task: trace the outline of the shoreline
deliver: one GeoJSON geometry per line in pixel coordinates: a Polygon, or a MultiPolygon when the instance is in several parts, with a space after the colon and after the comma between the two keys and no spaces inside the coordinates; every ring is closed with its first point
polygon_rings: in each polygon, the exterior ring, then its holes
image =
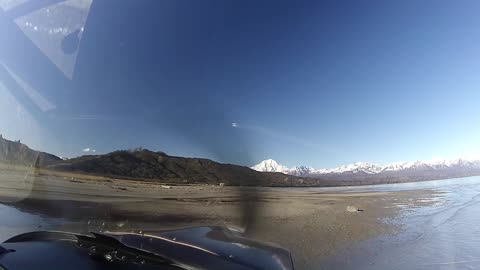
{"type": "Polygon", "coordinates": [[[379,236],[394,233],[402,229],[385,221],[396,219],[401,215],[405,205],[409,208],[422,207],[430,204],[429,200],[442,194],[431,190],[389,191],[336,191],[307,188],[295,188],[289,189],[273,187],[243,188],[227,186],[171,186],[167,188],[161,185],[127,180],[97,181],[78,179],[68,180],[59,177],[42,175],[25,177],[2,173],[0,177],[0,202],[26,212],[56,221],[54,229],[75,231],[82,230],[140,230],[147,231],[207,225],[229,226],[242,229],[242,208],[246,203],[245,189],[254,193],[256,200],[249,202],[256,214],[256,219],[253,226],[249,227],[246,236],[258,240],[277,244],[290,250],[297,269],[308,269],[317,264],[322,260],[358,243],[379,236]]]}

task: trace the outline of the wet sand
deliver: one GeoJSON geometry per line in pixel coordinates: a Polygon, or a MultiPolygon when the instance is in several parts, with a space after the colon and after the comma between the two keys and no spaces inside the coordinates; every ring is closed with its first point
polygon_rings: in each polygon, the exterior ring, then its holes
{"type": "Polygon", "coordinates": [[[23,211],[62,221],[56,229],[75,230],[90,230],[98,228],[106,230],[156,230],[203,225],[225,225],[243,229],[242,206],[251,207],[251,212],[256,211],[255,220],[247,232],[247,236],[264,241],[276,243],[290,250],[297,269],[311,269],[319,265],[323,259],[364,240],[387,234],[395,233],[402,229],[389,221],[395,220],[406,209],[427,206],[431,198],[442,195],[430,190],[423,190],[392,192],[346,192],[315,188],[246,188],[211,186],[172,186],[123,180],[98,180],[27,174],[22,174],[12,171],[1,171],[0,176],[0,201],[23,211]],[[250,198],[244,194],[254,194],[250,198]]]}

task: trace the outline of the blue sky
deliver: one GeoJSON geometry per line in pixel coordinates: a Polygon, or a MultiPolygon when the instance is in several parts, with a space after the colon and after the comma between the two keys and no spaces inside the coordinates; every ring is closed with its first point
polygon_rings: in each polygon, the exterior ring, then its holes
{"type": "Polygon", "coordinates": [[[96,149],[96,154],[140,146],[173,155],[203,157],[223,162],[252,165],[266,158],[272,158],[288,166],[303,165],[325,168],[358,161],[385,163],[402,160],[467,157],[476,156],[480,149],[480,75],[480,22],[478,1],[267,1],[145,1],[153,5],[130,7],[121,4],[114,10],[102,5],[92,6],[79,49],[73,79],[53,80],[55,72],[36,64],[26,52],[3,44],[0,48],[2,64],[37,91],[53,108],[41,108],[34,102],[22,101],[5,77],[0,77],[0,133],[11,139],[19,139],[33,148],[69,157],[82,155],[85,148],[96,149]]]}

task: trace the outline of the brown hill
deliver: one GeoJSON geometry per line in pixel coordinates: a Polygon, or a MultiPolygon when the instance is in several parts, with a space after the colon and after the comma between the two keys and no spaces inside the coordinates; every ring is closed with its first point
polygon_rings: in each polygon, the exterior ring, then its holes
{"type": "Polygon", "coordinates": [[[43,167],[52,164],[61,160],[61,158],[51,154],[43,152],[36,151],[31,149],[27,146],[19,141],[12,141],[5,139],[0,135],[0,162],[10,164],[30,166],[35,166],[35,165],[43,167]]]}
{"type": "Polygon", "coordinates": [[[169,156],[162,152],[155,152],[147,150],[139,150],[135,151],[117,151],[103,155],[90,155],[57,162],[47,167],[54,170],[105,176],[110,177],[133,179],[133,180],[162,181],[181,184],[190,183],[197,183],[216,184],[223,183],[227,185],[262,186],[309,186],[328,185],[329,183],[322,183],[322,180],[296,177],[279,173],[270,173],[258,172],[247,167],[235,165],[218,163],[211,160],[199,158],[189,158],[169,156]]]}

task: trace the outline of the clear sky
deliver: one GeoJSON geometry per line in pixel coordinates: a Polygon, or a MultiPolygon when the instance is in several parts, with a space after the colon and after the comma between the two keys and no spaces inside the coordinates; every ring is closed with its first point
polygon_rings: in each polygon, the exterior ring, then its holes
{"type": "MultiPolygon", "coordinates": [[[[302,165],[326,168],[358,161],[387,163],[395,161],[468,156],[476,155],[480,148],[480,1],[230,1],[146,1],[128,6],[121,1],[114,0],[115,9],[107,6],[110,1],[97,1],[91,6],[78,51],[73,76],[60,79],[54,68],[45,68],[30,53],[27,45],[18,45],[22,38],[0,37],[0,60],[8,72],[0,73],[0,133],[10,139],[19,139],[33,148],[68,157],[91,153],[97,154],[140,146],[173,155],[203,157],[223,162],[252,165],[266,158],[272,158],[287,166],[302,165]],[[25,88],[28,84],[38,95],[19,96],[11,77],[25,88]]],[[[37,19],[32,28],[45,22],[37,19]]]]}

